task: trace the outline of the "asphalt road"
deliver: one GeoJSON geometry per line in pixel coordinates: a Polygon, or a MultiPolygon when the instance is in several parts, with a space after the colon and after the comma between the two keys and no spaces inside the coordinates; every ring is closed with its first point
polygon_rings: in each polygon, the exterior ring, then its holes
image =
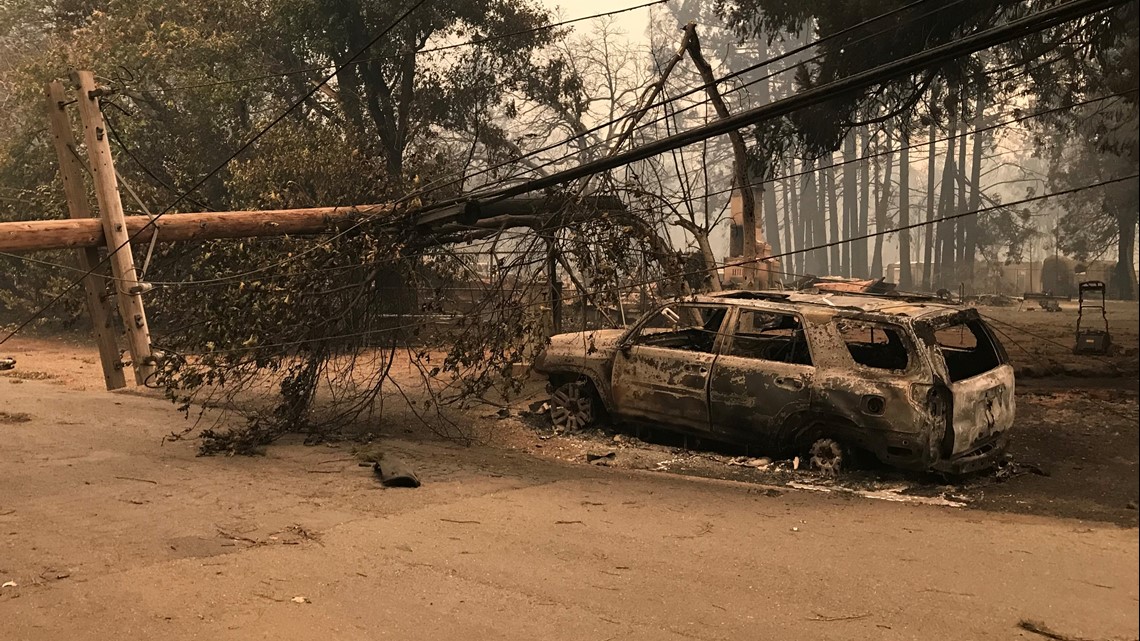
{"type": "Polygon", "coordinates": [[[74,388],[54,380],[0,380],[0,584],[0,618],[5,639],[400,639],[703,640],[724,639],[1041,639],[1016,627],[1021,619],[1039,620],[1060,633],[1087,640],[1138,637],[1138,530],[1094,521],[906,504],[640,471],[572,465],[488,447],[463,448],[438,442],[385,441],[382,446],[415,466],[425,485],[418,489],[382,489],[347,449],[281,444],[259,458],[196,458],[193,442],[161,443],[161,437],[182,425],[180,416],[163,400],[74,388]]]}

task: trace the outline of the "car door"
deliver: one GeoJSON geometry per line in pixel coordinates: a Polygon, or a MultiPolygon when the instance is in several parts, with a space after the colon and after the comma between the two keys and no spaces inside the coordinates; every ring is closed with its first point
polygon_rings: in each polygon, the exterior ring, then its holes
{"type": "Polygon", "coordinates": [[[775,444],[778,430],[786,417],[797,411],[809,409],[811,398],[812,382],[815,372],[802,318],[794,313],[741,308],[733,321],[732,331],[727,332],[710,378],[709,401],[711,430],[717,434],[733,440],[775,444]]]}
{"type": "Polygon", "coordinates": [[[708,378],[713,365],[721,327],[729,306],[690,304],[671,304],[662,308],[642,321],[625,340],[615,355],[611,384],[614,403],[617,412],[622,418],[645,422],[660,423],[693,431],[707,432],[709,426],[708,403],[708,378]]]}

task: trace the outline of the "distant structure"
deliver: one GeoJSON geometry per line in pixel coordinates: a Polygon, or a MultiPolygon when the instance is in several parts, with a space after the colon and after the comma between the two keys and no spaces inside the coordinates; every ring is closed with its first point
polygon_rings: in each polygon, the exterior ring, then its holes
{"type": "MultiPolygon", "coordinates": [[[[731,216],[729,244],[729,254],[724,260],[723,276],[726,287],[740,286],[745,283],[745,266],[732,264],[741,260],[744,254],[743,202],[739,190],[734,190],[730,199],[730,210],[731,216]]],[[[758,263],[756,272],[758,281],[756,285],[758,289],[770,289],[775,287],[780,279],[780,260],[771,258],[772,252],[771,245],[764,240],[761,215],[756,222],[757,258],[762,260],[758,263]]],[[[762,202],[762,191],[754,189],[754,198],[758,204],[762,202]]]]}

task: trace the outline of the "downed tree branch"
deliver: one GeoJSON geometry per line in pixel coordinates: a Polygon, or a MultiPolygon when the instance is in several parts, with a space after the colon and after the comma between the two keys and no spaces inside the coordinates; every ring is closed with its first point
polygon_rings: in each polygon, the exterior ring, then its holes
{"type": "Polygon", "coordinates": [[[1093,641],[1086,638],[1073,636],[1057,632],[1046,626],[1043,622],[1024,619],[1018,622],[1019,628],[1055,641],[1093,641]]]}

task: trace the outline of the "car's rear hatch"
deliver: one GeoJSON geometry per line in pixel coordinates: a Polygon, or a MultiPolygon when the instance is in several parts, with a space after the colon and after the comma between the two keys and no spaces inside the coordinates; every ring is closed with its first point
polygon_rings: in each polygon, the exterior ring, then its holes
{"type": "Polygon", "coordinates": [[[1013,423],[1015,406],[1014,395],[1014,373],[1004,349],[992,331],[974,311],[967,310],[956,314],[941,317],[919,332],[931,347],[936,359],[942,361],[951,395],[952,422],[943,447],[943,456],[950,458],[983,455],[1013,423]]]}

